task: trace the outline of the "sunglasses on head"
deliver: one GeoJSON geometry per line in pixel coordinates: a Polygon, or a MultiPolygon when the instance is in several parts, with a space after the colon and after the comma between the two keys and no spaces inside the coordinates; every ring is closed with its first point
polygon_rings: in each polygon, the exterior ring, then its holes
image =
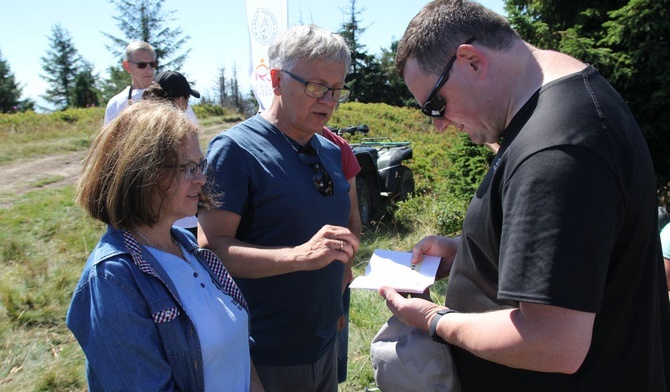
{"type": "MultiPolygon", "coordinates": [[[[425,102],[421,107],[422,113],[427,116],[439,118],[444,117],[447,102],[445,98],[438,94],[440,90],[449,79],[449,72],[458,55],[454,54],[447,64],[440,76],[436,84],[425,102]]],[[[465,44],[470,44],[476,40],[475,36],[466,41],[465,44]]]]}
{"type": "Polygon", "coordinates": [[[331,178],[327,171],[324,168],[315,149],[308,144],[301,148],[298,152],[299,157],[302,162],[309,165],[311,167],[313,174],[312,180],[317,191],[319,191],[324,196],[332,196],[334,192],[333,183],[331,178]]]}
{"type": "Polygon", "coordinates": [[[150,68],[156,69],[158,65],[158,63],[157,61],[147,62],[135,62],[128,60],[129,63],[133,63],[134,64],[140,69],[145,69],[148,65],[152,67],[150,68]]]}

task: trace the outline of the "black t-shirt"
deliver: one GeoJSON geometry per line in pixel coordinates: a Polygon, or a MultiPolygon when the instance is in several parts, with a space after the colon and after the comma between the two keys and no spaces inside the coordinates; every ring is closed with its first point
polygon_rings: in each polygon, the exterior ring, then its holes
{"type": "Polygon", "coordinates": [[[616,91],[592,68],[544,85],[524,106],[505,130],[502,145],[486,177],[472,200],[464,221],[462,241],[452,270],[447,293],[447,306],[462,312],[483,312],[518,306],[519,302],[547,304],[596,314],[591,347],[583,365],[575,375],[535,372],[510,368],[481,359],[456,347],[454,354],[465,391],[515,390],[526,391],[666,390],[665,380],[670,362],[668,298],[658,237],[654,171],[645,141],[631,113],[616,91]]]}

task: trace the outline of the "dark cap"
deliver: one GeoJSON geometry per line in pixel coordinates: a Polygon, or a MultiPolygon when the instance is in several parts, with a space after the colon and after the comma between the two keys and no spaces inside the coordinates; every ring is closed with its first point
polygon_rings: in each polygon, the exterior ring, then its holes
{"type": "Polygon", "coordinates": [[[176,98],[176,97],[192,95],[197,98],[200,98],[200,93],[192,88],[187,80],[181,73],[174,71],[165,71],[155,75],[154,82],[158,83],[165,92],[167,97],[176,98]]]}

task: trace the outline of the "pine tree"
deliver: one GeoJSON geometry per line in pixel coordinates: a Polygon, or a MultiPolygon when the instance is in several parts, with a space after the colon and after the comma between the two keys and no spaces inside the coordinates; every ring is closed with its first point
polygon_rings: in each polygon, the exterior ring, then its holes
{"type": "Polygon", "coordinates": [[[230,87],[231,95],[231,105],[236,111],[241,113],[244,112],[244,99],[240,90],[237,75],[237,68],[236,63],[234,63],[232,73],[233,71],[233,75],[230,81],[231,85],[230,87]]]}
{"type": "Polygon", "coordinates": [[[416,100],[411,93],[403,79],[400,75],[395,65],[395,59],[397,52],[398,40],[392,42],[390,48],[382,48],[382,52],[377,59],[380,64],[382,76],[382,83],[386,85],[387,91],[385,92],[383,102],[391,105],[403,107],[404,106],[418,107],[416,100]]]}
{"type": "Polygon", "coordinates": [[[120,60],[124,58],[126,45],[134,41],[146,41],[154,47],[159,65],[159,69],[179,71],[188,56],[190,49],[180,52],[190,37],[179,28],[172,29],[166,25],[175,20],[173,16],[176,11],[164,11],[163,6],[164,0],[110,0],[118,12],[114,18],[119,29],[122,33],[121,37],[106,33],[102,33],[112,41],[112,45],[106,45],[107,49],[111,51],[120,60]]]}
{"type": "Polygon", "coordinates": [[[96,86],[97,75],[93,74],[94,68],[90,62],[82,61],[83,64],[80,70],[75,77],[72,92],[72,106],[81,108],[99,106],[100,104],[100,94],[96,86]]]}
{"type": "Polygon", "coordinates": [[[360,43],[360,37],[364,32],[368,28],[360,27],[358,17],[365,9],[356,9],[356,0],[350,0],[350,5],[348,10],[341,10],[349,15],[349,21],[344,23],[343,24],[341,29],[338,33],[342,36],[352,52],[352,65],[351,74],[356,75],[360,70],[368,55],[365,46],[360,43]]]}
{"type": "Polygon", "coordinates": [[[348,10],[342,10],[348,17],[348,21],[343,23],[341,28],[338,32],[344,39],[348,46],[351,52],[351,68],[348,72],[347,81],[347,85],[353,90],[352,98],[361,102],[368,102],[364,96],[367,86],[364,85],[363,80],[364,77],[363,70],[366,61],[369,57],[364,45],[360,43],[360,37],[367,28],[360,27],[358,17],[362,10],[356,9],[356,0],[350,0],[350,6],[348,10]]]}
{"type": "Polygon", "coordinates": [[[20,98],[22,93],[22,89],[16,81],[13,73],[12,73],[9,65],[0,52],[0,113],[8,113],[17,111],[21,102],[20,98]]]}
{"type": "Polygon", "coordinates": [[[360,41],[361,35],[365,32],[366,28],[360,26],[359,16],[365,8],[357,9],[355,0],[350,0],[350,6],[346,12],[349,20],[343,24],[339,33],[347,43],[351,51],[352,63],[351,69],[347,79],[347,84],[352,90],[352,99],[365,103],[385,103],[397,106],[401,106],[414,102],[409,91],[395,69],[393,61],[389,56],[394,57],[396,52],[392,45],[391,50],[383,50],[381,56],[370,55],[360,41]]]}
{"type": "Polygon", "coordinates": [[[50,86],[42,97],[48,102],[52,104],[58,109],[65,109],[72,106],[71,90],[74,85],[74,79],[78,72],[81,59],[73,43],[69,32],[60,26],[60,24],[57,24],[52,27],[52,34],[49,38],[50,48],[47,52],[46,56],[41,58],[44,74],[41,76],[50,86]]]}
{"type": "Polygon", "coordinates": [[[216,93],[218,101],[218,105],[225,108],[228,104],[229,99],[228,95],[227,86],[227,82],[225,76],[225,67],[221,67],[219,70],[219,75],[216,81],[216,93]]]}

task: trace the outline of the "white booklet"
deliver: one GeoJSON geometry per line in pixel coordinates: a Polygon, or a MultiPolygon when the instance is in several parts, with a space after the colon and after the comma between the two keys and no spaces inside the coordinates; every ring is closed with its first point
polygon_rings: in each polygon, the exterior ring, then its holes
{"type": "Polygon", "coordinates": [[[424,256],[422,261],[414,265],[411,264],[412,253],[378,249],[373,254],[366,269],[364,276],[360,276],[353,280],[350,287],[356,289],[365,289],[376,290],[383,286],[388,286],[394,288],[399,292],[416,293],[423,293],[428,287],[434,283],[437,270],[440,263],[440,257],[436,256],[424,256]]]}

